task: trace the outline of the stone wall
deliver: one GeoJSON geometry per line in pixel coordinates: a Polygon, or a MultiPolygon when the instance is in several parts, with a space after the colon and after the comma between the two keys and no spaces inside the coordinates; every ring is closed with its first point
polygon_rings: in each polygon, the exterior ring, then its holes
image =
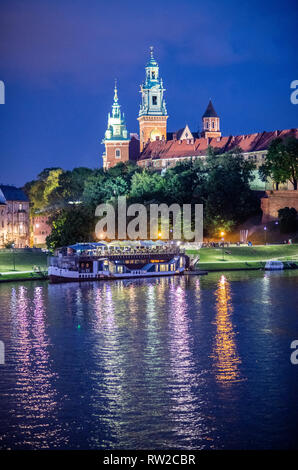
{"type": "Polygon", "coordinates": [[[266,191],[266,196],[261,199],[261,208],[263,212],[262,223],[266,223],[278,218],[278,210],[285,207],[294,208],[298,211],[298,191],[290,190],[273,190],[271,191],[266,191]]]}

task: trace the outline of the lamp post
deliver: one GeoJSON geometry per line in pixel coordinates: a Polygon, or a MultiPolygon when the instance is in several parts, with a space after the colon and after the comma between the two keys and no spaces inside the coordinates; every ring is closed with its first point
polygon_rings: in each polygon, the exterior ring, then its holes
{"type": "Polygon", "coordinates": [[[267,243],[267,228],[268,227],[264,226],[264,230],[265,240],[265,246],[267,243]]]}
{"type": "Polygon", "coordinates": [[[15,261],[15,245],[13,242],[12,246],[13,260],[13,268],[14,272],[16,270],[15,261]]]}
{"type": "Polygon", "coordinates": [[[222,259],[224,262],[224,238],[225,232],[223,231],[221,231],[220,234],[222,238],[221,239],[223,243],[222,246],[222,259]]]}

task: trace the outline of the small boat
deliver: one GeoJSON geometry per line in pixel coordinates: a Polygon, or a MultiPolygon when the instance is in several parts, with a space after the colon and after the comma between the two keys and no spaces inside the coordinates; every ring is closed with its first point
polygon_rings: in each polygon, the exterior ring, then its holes
{"type": "Polygon", "coordinates": [[[282,270],[284,269],[284,265],[283,262],[276,260],[268,260],[265,265],[265,270],[282,270]]]}
{"type": "Polygon", "coordinates": [[[172,246],[156,246],[153,248],[119,248],[117,250],[97,247],[85,252],[74,253],[68,250],[59,250],[56,255],[49,258],[48,274],[51,283],[64,282],[85,281],[109,279],[152,277],[175,275],[182,274],[189,266],[189,258],[179,246],[172,246]]]}

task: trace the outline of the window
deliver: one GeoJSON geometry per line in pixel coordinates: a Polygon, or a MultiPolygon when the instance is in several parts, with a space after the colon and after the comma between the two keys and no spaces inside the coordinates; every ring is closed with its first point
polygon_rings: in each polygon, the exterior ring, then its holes
{"type": "Polygon", "coordinates": [[[168,264],[160,264],[160,272],[163,272],[168,271],[168,264]]]}
{"type": "Polygon", "coordinates": [[[209,123],[210,122],[206,121],[206,126],[207,130],[209,127],[209,123]]]}
{"type": "Polygon", "coordinates": [[[20,212],[23,208],[23,206],[20,202],[19,207],[20,212]]]}
{"type": "Polygon", "coordinates": [[[158,96],[154,95],[152,97],[152,103],[153,105],[157,105],[157,97],[158,96]]]}
{"type": "Polygon", "coordinates": [[[152,71],[152,79],[155,79],[155,73],[156,72],[152,71]]]}
{"type": "Polygon", "coordinates": [[[115,152],[115,157],[117,158],[121,158],[121,153],[120,149],[116,149],[115,152]]]}

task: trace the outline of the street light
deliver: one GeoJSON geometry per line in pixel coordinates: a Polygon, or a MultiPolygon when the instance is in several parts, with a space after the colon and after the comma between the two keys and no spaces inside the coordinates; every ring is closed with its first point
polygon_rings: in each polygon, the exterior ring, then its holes
{"type": "Polygon", "coordinates": [[[221,239],[223,243],[222,248],[222,258],[224,262],[224,238],[225,232],[223,231],[221,231],[220,234],[222,238],[221,239]]]}
{"type": "Polygon", "coordinates": [[[13,266],[14,266],[13,270],[15,271],[16,270],[15,261],[15,252],[14,247],[15,249],[15,245],[16,244],[12,243],[12,247],[13,259],[13,266]]]}
{"type": "Polygon", "coordinates": [[[268,227],[264,226],[265,241],[265,246],[267,243],[267,228],[268,227]]]}

